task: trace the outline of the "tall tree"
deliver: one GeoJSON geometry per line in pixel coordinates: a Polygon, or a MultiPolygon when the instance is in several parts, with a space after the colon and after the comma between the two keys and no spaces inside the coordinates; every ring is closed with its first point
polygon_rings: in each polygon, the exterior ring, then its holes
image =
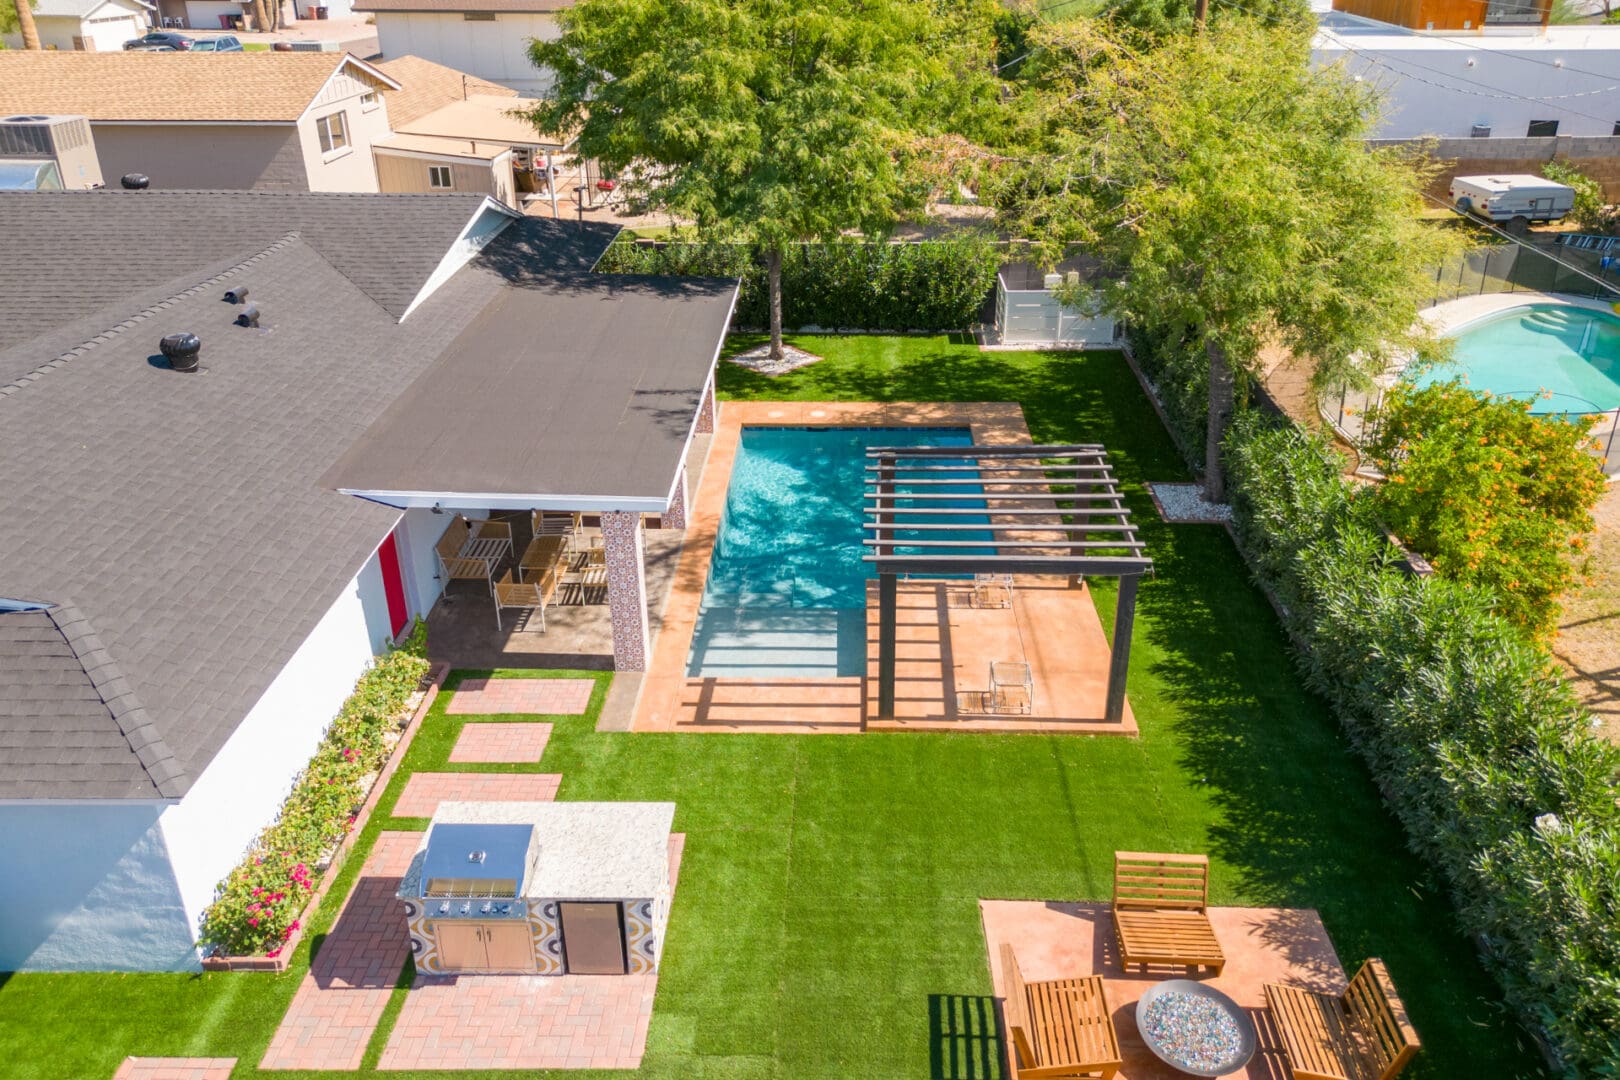
{"type": "Polygon", "coordinates": [[[33,14],[31,0],[14,0],[14,4],[8,6],[0,2],[0,11],[5,11],[11,18],[0,20],[0,31],[8,31],[14,26],[19,31],[22,41],[22,45],[25,50],[41,50],[42,46],[33,14]]]}
{"type": "Polygon", "coordinates": [[[1378,108],[1374,91],[1333,71],[1311,70],[1307,33],[1230,16],[1212,23],[1206,33],[1168,36],[1155,46],[1136,45],[1104,25],[1083,21],[1040,27],[1006,148],[990,162],[983,186],[1013,229],[1038,241],[1049,262],[1071,243],[1085,244],[1112,264],[1119,276],[1104,288],[1104,302],[1117,316],[1198,342],[1208,356],[1205,497],[1221,502],[1226,495],[1219,449],[1233,408],[1235,380],[1252,372],[1262,344],[1275,341],[1313,363],[1316,387],[1340,381],[1363,382],[1399,351],[1427,347],[1416,317],[1437,265],[1462,249],[1459,234],[1420,221],[1420,192],[1432,169],[1425,160],[1366,146],[1378,108]]]}
{"type": "Polygon", "coordinates": [[[784,248],[797,242],[833,240],[850,231],[882,236],[900,217],[923,209],[930,189],[913,148],[918,137],[984,119],[995,106],[990,36],[998,9],[993,0],[817,0],[816,4],[759,0],[585,0],[558,15],[561,37],[531,44],[532,61],[556,73],[554,89],[532,117],[541,130],[578,130],[578,153],[618,172],[626,193],[717,235],[756,243],[769,272],[771,355],[781,355],[781,268],[784,248]]]}

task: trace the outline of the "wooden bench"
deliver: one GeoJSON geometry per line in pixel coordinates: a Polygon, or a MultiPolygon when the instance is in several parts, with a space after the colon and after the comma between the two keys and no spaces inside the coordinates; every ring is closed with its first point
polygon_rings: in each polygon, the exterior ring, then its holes
{"type": "Polygon", "coordinates": [[[1004,1008],[1005,1026],[1013,1048],[1015,1076],[1019,1080],[1110,1080],[1123,1063],[1101,976],[1025,983],[1011,945],[1003,942],[1000,953],[1006,992],[1004,1008]]]}
{"type": "Polygon", "coordinates": [[[1168,964],[1210,968],[1217,977],[1224,968],[1225,958],[1207,914],[1208,858],[1200,855],[1129,852],[1115,852],[1113,916],[1124,965],[1168,964]]]}
{"type": "Polygon", "coordinates": [[[1293,1076],[1299,1080],[1390,1080],[1405,1068],[1421,1046],[1381,959],[1367,959],[1342,995],[1322,994],[1296,987],[1273,984],[1264,985],[1267,1005],[1282,1041],[1293,1076]]]}

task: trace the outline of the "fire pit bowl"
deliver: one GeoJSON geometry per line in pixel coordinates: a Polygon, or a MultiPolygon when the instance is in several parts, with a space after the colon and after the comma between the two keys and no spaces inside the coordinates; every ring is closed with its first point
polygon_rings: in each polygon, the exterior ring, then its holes
{"type": "Polygon", "coordinates": [[[1246,1012],[1229,997],[1205,984],[1189,980],[1169,980],[1150,987],[1136,1003],[1135,1018],[1144,1042],[1155,1055],[1173,1067],[1194,1076],[1219,1077],[1244,1067],[1256,1051],[1257,1033],[1246,1012]]]}

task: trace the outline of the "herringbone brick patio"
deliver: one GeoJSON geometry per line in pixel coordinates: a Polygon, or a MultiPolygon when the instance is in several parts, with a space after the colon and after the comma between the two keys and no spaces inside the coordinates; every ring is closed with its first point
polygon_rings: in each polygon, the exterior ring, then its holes
{"type": "Polygon", "coordinates": [[[549,801],[555,798],[562,777],[555,774],[439,773],[416,773],[410,776],[392,811],[393,817],[410,818],[427,818],[433,815],[442,801],[549,801]]]}
{"type": "Polygon", "coordinates": [[[445,712],[452,714],[523,714],[580,715],[586,711],[595,682],[588,679],[478,678],[467,678],[461,683],[451,696],[445,712]]]}
{"type": "Polygon", "coordinates": [[[478,722],[465,724],[449,757],[450,762],[468,762],[487,763],[516,762],[530,763],[539,761],[552,731],[550,723],[478,722]]]}

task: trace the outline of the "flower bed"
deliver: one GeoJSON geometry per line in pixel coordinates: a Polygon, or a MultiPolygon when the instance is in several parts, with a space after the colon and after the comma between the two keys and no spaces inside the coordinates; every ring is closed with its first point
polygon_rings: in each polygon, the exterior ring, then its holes
{"type": "MultiPolygon", "coordinates": [[[[402,739],[404,725],[420,707],[420,686],[429,666],[424,656],[425,628],[421,623],[408,644],[379,658],[362,677],[328,730],[305,772],[297,779],[276,820],[251,846],[244,860],[220,884],[201,921],[201,938],[208,952],[230,958],[261,957],[276,961],[295,946],[304,913],[321,891],[317,884],[333,867],[351,839],[360,816],[402,739]]],[[[241,967],[228,961],[209,966],[241,967]]]]}

